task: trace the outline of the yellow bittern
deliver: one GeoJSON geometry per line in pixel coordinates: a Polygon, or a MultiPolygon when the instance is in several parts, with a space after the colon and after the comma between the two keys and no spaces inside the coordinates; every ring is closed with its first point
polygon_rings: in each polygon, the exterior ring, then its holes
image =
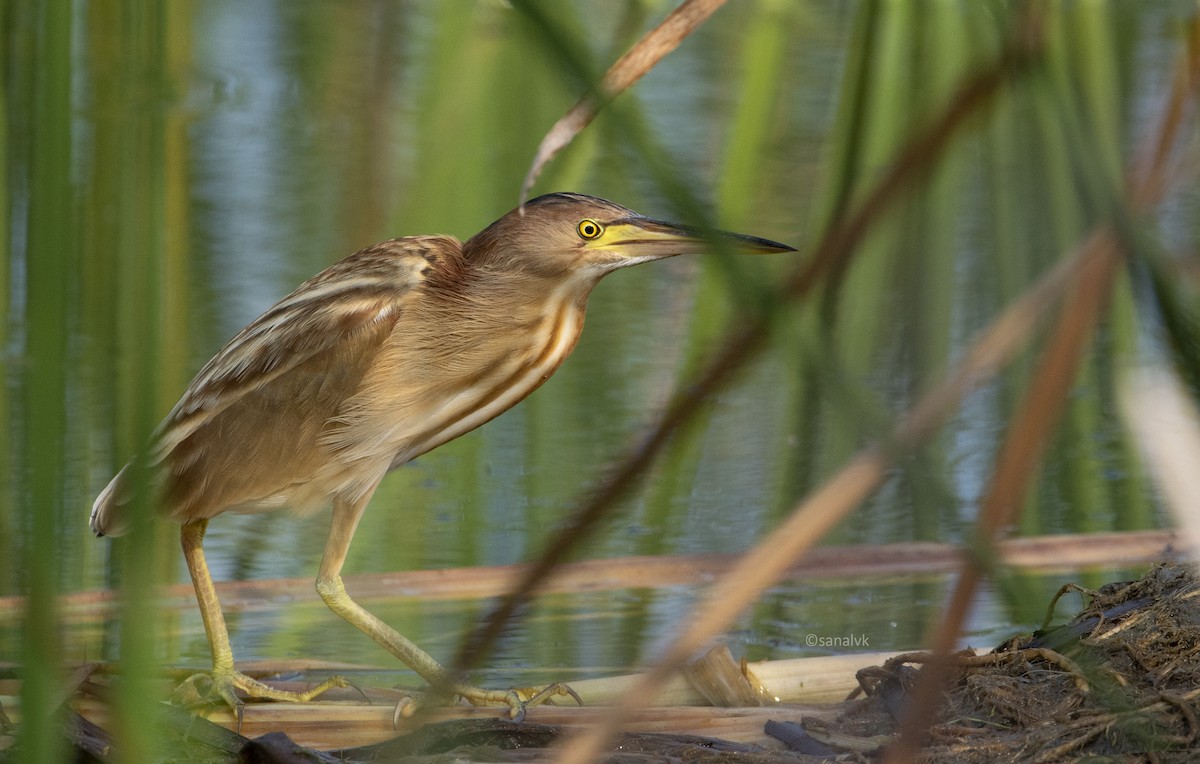
{"type": "MultiPolygon", "coordinates": [[[[386,241],[344,258],[307,281],[244,328],[202,368],[154,434],[143,462],[149,465],[161,514],[182,524],[181,540],[212,653],[212,691],[241,714],[236,689],[251,697],[304,702],[343,680],[333,678],[307,692],[282,692],[236,671],[223,615],[201,546],[208,521],[222,512],[255,513],[286,507],[302,509],[333,502],[331,526],[315,589],[329,607],[413,669],[439,693],[462,696],[473,703],[507,704],[514,719],[540,697],[464,685],[419,647],[357,604],[346,592],[340,573],[361,514],[386,472],[481,425],[518,403],[549,378],[573,349],[582,329],[588,294],[605,274],[638,263],[712,249],[712,242],[693,229],[646,218],[612,202],[578,193],[542,195],[504,216],[464,243],[448,236],[414,236],[386,241]]],[[[125,529],[133,478],[127,465],[94,501],[90,526],[97,535],[117,535],[125,529]]],[[[790,251],[787,245],[749,236],[720,234],[725,249],[757,253],[790,251]]]]}

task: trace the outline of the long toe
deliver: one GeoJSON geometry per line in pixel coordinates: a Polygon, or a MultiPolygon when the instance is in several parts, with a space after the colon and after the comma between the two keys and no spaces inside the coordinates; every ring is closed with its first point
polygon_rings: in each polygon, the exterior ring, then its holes
{"type": "Polygon", "coordinates": [[[540,690],[529,688],[512,689],[505,691],[488,690],[474,687],[455,687],[457,693],[474,705],[504,705],[508,707],[508,718],[519,723],[524,719],[528,708],[552,702],[554,697],[571,697],[578,705],[583,706],[582,698],[570,687],[563,682],[556,682],[540,690]]]}
{"type": "Polygon", "coordinates": [[[568,697],[581,707],[584,703],[578,694],[566,683],[556,682],[541,689],[529,688],[518,688],[503,690],[495,690],[462,684],[451,685],[448,689],[454,694],[448,696],[431,692],[407,695],[398,702],[393,713],[393,727],[398,729],[403,720],[411,717],[424,707],[445,705],[459,696],[474,706],[506,706],[505,717],[515,722],[523,721],[528,708],[550,703],[557,697],[568,697]]]}
{"type": "Polygon", "coordinates": [[[241,720],[244,703],[238,695],[238,690],[248,697],[285,702],[304,703],[312,700],[332,688],[350,686],[348,681],[339,676],[331,677],[306,691],[288,691],[275,688],[240,672],[215,672],[195,674],[189,677],[172,694],[172,702],[189,707],[218,703],[223,703],[241,720]],[[202,689],[201,683],[207,683],[209,687],[202,689]]]}
{"type": "Polygon", "coordinates": [[[573,699],[577,705],[582,707],[584,704],[578,693],[568,685],[562,682],[556,682],[544,688],[525,701],[526,707],[534,707],[550,701],[555,697],[569,697],[573,699]]]}

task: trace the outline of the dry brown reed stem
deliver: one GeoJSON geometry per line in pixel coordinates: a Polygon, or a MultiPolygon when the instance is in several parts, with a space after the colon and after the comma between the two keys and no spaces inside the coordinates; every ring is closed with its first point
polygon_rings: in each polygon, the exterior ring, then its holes
{"type": "MultiPolygon", "coordinates": [[[[878,486],[899,450],[908,450],[936,430],[969,390],[1000,368],[1025,346],[1040,317],[1046,313],[1074,278],[1080,259],[1072,258],[1062,262],[1002,313],[941,385],[921,399],[884,444],[872,446],[857,454],[843,469],[799,505],[788,520],[757,547],[746,554],[732,572],[712,590],[684,632],[601,723],[571,737],[563,744],[560,762],[589,762],[624,721],[630,718],[665,679],[726,626],[791,564],[878,486]]],[[[805,294],[843,258],[849,258],[863,235],[914,177],[925,174],[956,133],[987,103],[1025,60],[1029,51],[1013,49],[996,63],[969,79],[935,121],[912,137],[885,175],[856,210],[822,237],[816,260],[789,282],[789,296],[805,294]]]]}
{"type": "Polygon", "coordinates": [[[1167,164],[1176,145],[1189,107],[1194,111],[1197,91],[1200,87],[1200,21],[1194,21],[1189,27],[1185,54],[1179,58],[1174,79],[1163,112],[1160,128],[1153,133],[1130,172],[1130,200],[1133,211],[1143,211],[1157,204],[1164,198],[1168,188],[1177,180],[1167,164]]]}
{"type": "Polygon", "coordinates": [[[794,559],[822,538],[824,534],[878,487],[899,454],[914,447],[938,429],[971,389],[997,372],[1023,350],[1037,326],[1073,280],[1077,279],[1083,260],[1077,256],[1062,261],[996,318],[944,382],[924,396],[899,424],[886,446],[873,445],[860,452],[845,467],[796,507],[789,519],[760,545],[746,553],[736,567],[714,587],[687,626],[660,661],[646,673],[613,710],[608,724],[588,729],[566,743],[560,761],[574,764],[591,760],[608,737],[647,700],[679,666],[725,628],[766,588],[778,579],[794,559]]]}
{"type": "Polygon", "coordinates": [[[724,4],[726,0],[686,0],[658,25],[647,33],[610,67],[599,83],[598,93],[588,93],[552,126],[539,145],[533,162],[522,185],[519,203],[523,205],[544,167],[590,123],[604,104],[633,85],[724,4]]]}
{"type": "MultiPolygon", "coordinates": [[[[1078,283],[1069,295],[1029,389],[1010,426],[981,506],[981,515],[976,530],[976,550],[992,549],[998,534],[1017,519],[1044,450],[1054,431],[1097,323],[1103,318],[1123,255],[1120,234],[1114,224],[1095,231],[1081,249],[1084,262],[1078,283]]],[[[1176,73],[1159,128],[1153,132],[1130,172],[1126,203],[1134,215],[1145,213],[1162,198],[1170,184],[1168,160],[1177,139],[1189,103],[1193,100],[1200,70],[1200,20],[1190,27],[1187,51],[1176,73]]],[[[944,660],[928,663],[916,684],[898,743],[888,751],[885,760],[891,763],[914,761],[926,735],[940,693],[949,673],[944,660]]],[[[946,658],[954,647],[977,588],[986,571],[978,557],[965,564],[943,616],[929,637],[934,655],[946,658]]]]}
{"type": "MultiPolygon", "coordinates": [[[[771,324],[768,316],[753,314],[729,333],[717,352],[692,383],[675,396],[643,440],[610,468],[594,490],[580,503],[570,522],[551,539],[544,551],[521,580],[464,643],[453,666],[456,671],[466,670],[488,652],[506,624],[559,563],[563,562],[599,522],[610,507],[635,484],[676,430],[688,422],[708,399],[762,350],[771,324]]],[[[1020,43],[1005,49],[997,61],[967,79],[936,118],[907,141],[889,167],[849,213],[832,220],[812,251],[816,254],[788,280],[783,291],[786,298],[795,302],[811,293],[828,274],[853,255],[856,246],[908,186],[925,177],[953,139],[1028,62],[1034,52],[1020,43]]]]}

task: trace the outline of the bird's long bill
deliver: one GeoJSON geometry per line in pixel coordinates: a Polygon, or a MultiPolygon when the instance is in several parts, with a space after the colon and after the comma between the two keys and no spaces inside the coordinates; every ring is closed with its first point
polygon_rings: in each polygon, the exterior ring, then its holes
{"type": "Polygon", "coordinates": [[[698,253],[714,253],[722,250],[748,254],[762,254],[795,251],[793,247],[759,237],[720,231],[704,232],[697,228],[639,217],[610,222],[602,237],[592,244],[598,248],[618,250],[627,257],[638,260],[663,258],[681,254],[698,253]]]}

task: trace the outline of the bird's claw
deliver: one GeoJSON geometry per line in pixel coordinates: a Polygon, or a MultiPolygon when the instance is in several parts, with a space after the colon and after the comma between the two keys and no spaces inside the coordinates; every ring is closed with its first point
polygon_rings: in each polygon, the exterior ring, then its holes
{"type": "Polygon", "coordinates": [[[171,702],[190,709],[219,702],[227,706],[237,719],[239,731],[244,717],[244,704],[237,693],[238,689],[250,697],[286,702],[304,703],[335,687],[347,687],[351,684],[341,676],[330,677],[309,690],[301,691],[287,691],[272,687],[243,673],[232,671],[214,671],[194,674],[185,679],[172,694],[171,702]],[[197,684],[206,681],[210,684],[204,691],[197,684]]]}
{"type": "Polygon", "coordinates": [[[392,722],[393,726],[393,731],[399,729],[401,720],[411,718],[420,707],[419,701],[411,695],[406,695],[398,701],[394,710],[392,722]]]}
{"type": "Polygon", "coordinates": [[[505,696],[504,701],[508,707],[507,715],[509,720],[515,723],[519,723],[524,721],[527,711],[527,705],[518,692],[514,689],[507,692],[505,696]]]}
{"type": "MultiPolygon", "coordinates": [[[[498,691],[466,686],[453,687],[455,695],[466,700],[474,706],[503,705],[507,707],[506,717],[517,724],[524,720],[528,709],[548,702],[553,698],[559,696],[572,698],[580,707],[584,704],[579,694],[568,685],[562,682],[555,682],[537,691],[530,689],[512,689],[505,691],[498,691]]],[[[425,698],[416,694],[403,696],[398,702],[393,713],[393,728],[397,730],[402,720],[412,717],[424,704],[425,698]]],[[[440,696],[442,701],[446,701],[446,696],[440,696]]]]}
{"type": "Polygon", "coordinates": [[[509,719],[518,723],[524,720],[528,708],[536,707],[548,702],[556,696],[571,697],[579,707],[584,705],[582,699],[576,691],[564,682],[555,682],[526,698],[522,698],[521,693],[516,690],[510,690],[505,697],[505,701],[509,708],[509,719]]]}
{"type": "Polygon", "coordinates": [[[536,706],[546,702],[553,697],[558,696],[569,697],[573,699],[578,706],[582,707],[584,703],[582,699],[576,691],[567,684],[562,682],[554,682],[541,690],[525,702],[527,706],[536,706]]]}

